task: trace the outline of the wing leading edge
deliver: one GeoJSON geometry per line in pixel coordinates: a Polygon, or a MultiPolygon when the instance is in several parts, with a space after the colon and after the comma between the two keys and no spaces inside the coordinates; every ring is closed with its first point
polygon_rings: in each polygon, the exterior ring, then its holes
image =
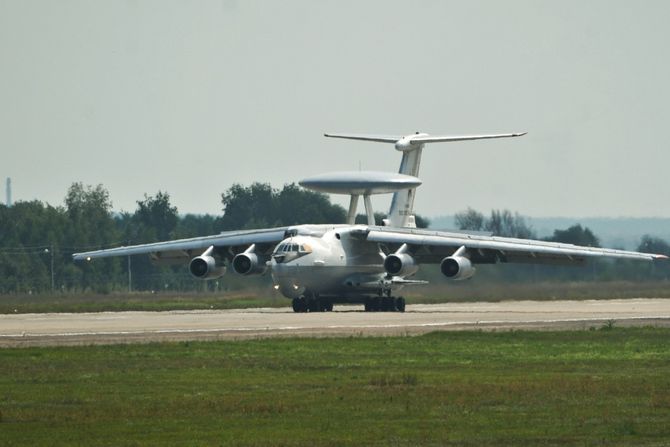
{"type": "Polygon", "coordinates": [[[202,253],[211,246],[218,248],[241,246],[247,246],[253,244],[276,244],[285,238],[288,227],[269,229],[224,232],[217,235],[138,245],[128,246],[78,253],[73,254],[73,260],[78,261],[117,256],[123,256],[145,254],[151,254],[154,260],[167,259],[189,259],[202,253]]]}
{"type": "Polygon", "coordinates": [[[422,230],[412,230],[386,229],[382,227],[369,227],[365,236],[368,241],[394,245],[399,244],[407,244],[414,247],[418,257],[430,262],[431,255],[436,256],[449,255],[458,248],[465,247],[472,257],[472,261],[484,263],[505,262],[564,264],[579,263],[588,257],[603,257],[652,261],[654,260],[669,259],[663,255],[611,249],[587,247],[551,242],[457,233],[453,233],[422,230]]]}

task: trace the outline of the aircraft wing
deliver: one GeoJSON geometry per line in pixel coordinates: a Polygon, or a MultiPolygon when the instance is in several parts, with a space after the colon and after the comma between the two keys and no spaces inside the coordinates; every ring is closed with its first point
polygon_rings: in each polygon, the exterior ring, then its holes
{"type": "Polygon", "coordinates": [[[654,261],[652,260],[669,259],[663,255],[602,248],[585,247],[568,244],[462,233],[433,231],[428,230],[379,227],[370,226],[359,235],[369,241],[384,244],[392,251],[403,244],[407,244],[417,261],[426,263],[439,262],[446,256],[450,256],[461,247],[465,247],[472,263],[490,263],[503,262],[553,264],[580,264],[590,257],[603,257],[654,261]]]}
{"type": "Polygon", "coordinates": [[[271,250],[278,243],[285,238],[288,227],[279,228],[223,232],[217,235],[146,244],[119,247],[73,254],[73,261],[89,260],[99,258],[145,254],[149,254],[155,262],[164,263],[178,263],[187,262],[194,257],[199,255],[212,246],[220,252],[227,251],[230,256],[236,252],[236,247],[242,247],[242,251],[252,244],[261,247],[265,245],[267,250],[271,250]]]}

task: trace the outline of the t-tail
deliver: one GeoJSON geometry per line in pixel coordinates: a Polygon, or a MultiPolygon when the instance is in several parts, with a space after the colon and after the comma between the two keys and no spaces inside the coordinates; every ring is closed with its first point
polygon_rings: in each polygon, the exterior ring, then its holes
{"type": "MultiPolygon", "coordinates": [[[[526,132],[519,133],[455,136],[434,136],[417,132],[417,133],[405,136],[376,135],[360,134],[323,134],[328,137],[387,143],[394,143],[396,150],[403,152],[399,173],[418,177],[421,159],[422,151],[426,143],[467,141],[472,140],[516,137],[525,135],[526,132]]],[[[384,220],[384,225],[396,227],[416,227],[415,218],[413,214],[413,206],[416,188],[394,192],[388,218],[384,220]]]]}

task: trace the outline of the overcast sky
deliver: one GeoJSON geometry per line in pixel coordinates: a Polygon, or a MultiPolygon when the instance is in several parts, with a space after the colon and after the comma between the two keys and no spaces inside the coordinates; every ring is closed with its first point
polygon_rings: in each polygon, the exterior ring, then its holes
{"type": "MultiPolygon", "coordinates": [[[[110,192],[115,210],[133,211],[144,193],[168,192],[181,212],[220,213],[220,194],[234,183],[268,182],[277,187],[322,172],[354,169],[397,171],[401,155],[390,145],[325,139],[322,132],[346,132],[454,134],[529,131],[527,136],[516,139],[431,145],[424,150],[416,212],[430,216],[452,213],[470,206],[486,212],[492,208],[507,208],[531,216],[670,216],[670,155],[667,133],[670,117],[669,1],[312,1],[69,1],[0,0],[0,180],[12,177],[14,200],[41,200],[60,206],[70,183],[103,184],[110,192]]],[[[376,210],[386,210],[391,198],[382,195],[373,199],[376,210]]]]}

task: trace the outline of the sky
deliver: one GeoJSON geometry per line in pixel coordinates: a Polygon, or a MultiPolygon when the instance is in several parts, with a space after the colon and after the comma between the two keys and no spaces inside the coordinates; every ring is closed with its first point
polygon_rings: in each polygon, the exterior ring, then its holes
{"type": "MultiPolygon", "coordinates": [[[[669,1],[390,1],[236,0],[196,1],[0,0],[0,181],[11,176],[14,200],[39,200],[61,206],[68,187],[76,181],[108,188],[115,210],[133,211],[144,195],[166,190],[181,213],[221,213],[220,195],[234,183],[268,182],[277,188],[315,174],[343,170],[397,171],[401,156],[392,145],[325,139],[323,132],[467,134],[529,131],[522,138],[430,145],[424,149],[415,211],[426,216],[451,214],[469,207],[484,211],[506,208],[530,216],[599,216],[670,217],[667,128],[670,118],[669,1]]],[[[374,209],[386,211],[390,196],[373,197],[374,209]]]]}

